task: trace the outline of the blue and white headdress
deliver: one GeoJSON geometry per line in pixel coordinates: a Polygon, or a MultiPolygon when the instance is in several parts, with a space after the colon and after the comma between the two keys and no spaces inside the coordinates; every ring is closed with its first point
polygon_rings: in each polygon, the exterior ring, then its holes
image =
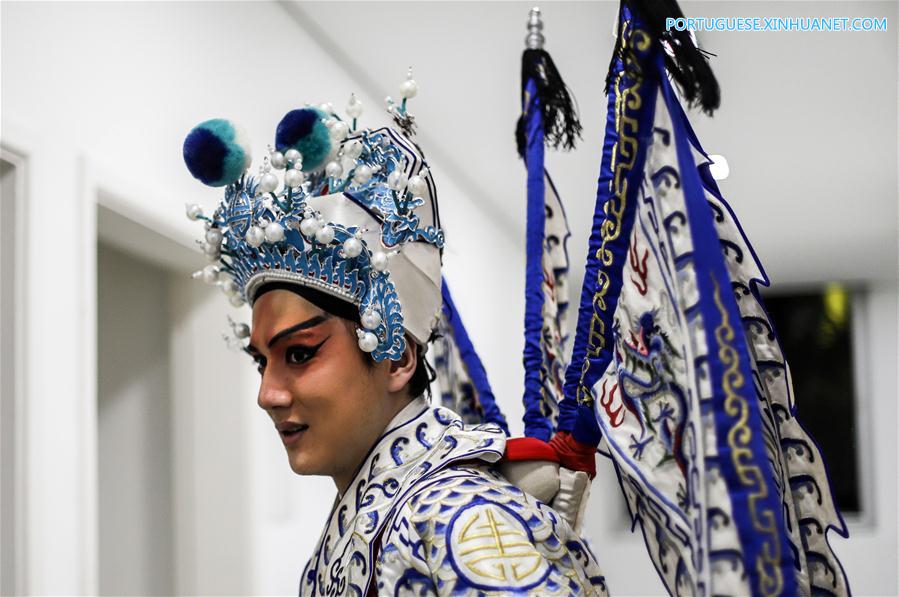
{"type": "MultiPolygon", "coordinates": [[[[388,109],[403,132],[391,128],[359,129],[355,126],[362,109],[361,102],[352,95],[346,109],[347,121],[340,118],[329,104],[299,108],[286,114],[277,127],[274,143],[255,177],[247,174],[252,155],[245,137],[235,124],[222,118],[203,122],[189,133],[183,145],[184,159],[192,175],[208,186],[225,187],[224,197],[210,217],[196,204],[186,206],[188,218],[205,222],[204,254],[213,262],[194,276],[221,287],[234,306],[253,303],[260,288],[271,282],[286,282],[317,290],[358,306],[360,315],[359,346],[376,360],[399,359],[405,347],[405,332],[424,347],[436,324],[441,307],[441,251],[444,240],[439,220],[434,182],[420,149],[409,139],[414,121],[406,109],[406,100],[416,95],[418,88],[410,73],[401,88],[402,104],[388,100],[388,109]]],[[[247,337],[247,326],[234,326],[237,337],[247,337]]]]}

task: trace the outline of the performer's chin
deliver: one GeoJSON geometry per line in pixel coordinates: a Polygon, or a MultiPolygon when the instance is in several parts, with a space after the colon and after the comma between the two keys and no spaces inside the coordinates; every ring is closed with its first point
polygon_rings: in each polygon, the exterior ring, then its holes
{"type": "Polygon", "coordinates": [[[320,464],[321,460],[315,458],[314,451],[310,449],[308,431],[304,431],[290,444],[285,443],[285,448],[290,468],[296,475],[319,475],[323,474],[320,464]]]}

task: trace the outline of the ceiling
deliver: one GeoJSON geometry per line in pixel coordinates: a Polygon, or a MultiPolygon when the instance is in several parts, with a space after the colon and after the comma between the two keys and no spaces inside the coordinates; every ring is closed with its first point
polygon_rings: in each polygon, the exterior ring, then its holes
{"type": "MultiPolygon", "coordinates": [[[[732,175],[721,184],[775,284],[783,287],[818,283],[827,280],[860,281],[897,278],[897,40],[895,27],[884,33],[700,33],[702,46],[716,55],[712,63],[722,87],[722,106],[712,119],[695,113],[691,119],[707,152],[726,156],[732,175]]],[[[411,106],[419,124],[419,137],[437,177],[451,177],[459,188],[479,205],[498,231],[524,246],[525,172],[515,150],[513,129],[519,112],[519,70],[529,4],[520,2],[286,2],[281,5],[372,97],[396,96],[407,67],[412,66],[421,91],[411,106]]],[[[612,33],[618,2],[545,2],[543,8],[547,48],[579,101],[584,137],[576,152],[550,154],[548,165],[569,214],[573,234],[569,244],[576,291],[592,217],[605,113],[604,79],[613,42],[612,33]]],[[[681,3],[687,16],[822,16],[821,4],[778,2],[681,3]]],[[[896,23],[896,3],[827,3],[827,15],[885,16],[896,23]]]]}

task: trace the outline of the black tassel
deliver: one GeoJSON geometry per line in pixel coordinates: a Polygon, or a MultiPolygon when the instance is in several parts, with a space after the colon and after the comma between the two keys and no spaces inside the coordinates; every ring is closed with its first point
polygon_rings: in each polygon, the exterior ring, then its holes
{"type": "MultiPolygon", "coordinates": [[[[528,80],[532,78],[536,81],[537,93],[540,101],[544,130],[544,136],[546,144],[556,149],[561,146],[568,150],[575,148],[575,139],[581,137],[582,126],[578,118],[578,112],[575,99],[571,91],[564,82],[549,54],[543,49],[528,49],[523,52],[521,86],[522,101],[524,104],[525,88],[528,80]]],[[[518,153],[524,159],[527,143],[526,114],[522,113],[516,127],[516,136],[518,153]]]]}
{"type": "MultiPolygon", "coordinates": [[[[683,13],[675,0],[622,0],[621,5],[629,4],[630,8],[641,16],[652,38],[668,46],[672,53],[664,51],[666,69],[679,87],[683,97],[689,106],[698,105],[706,113],[710,115],[720,106],[720,88],[707,58],[714,55],[700,49],[694,42],[689,31],[666,30],[666,18],[683,18],[683,13]]],[[[606,82],[606,94],[612,81],[616,59],[620,58],[622,40],[620,30],[606,82]]]]}

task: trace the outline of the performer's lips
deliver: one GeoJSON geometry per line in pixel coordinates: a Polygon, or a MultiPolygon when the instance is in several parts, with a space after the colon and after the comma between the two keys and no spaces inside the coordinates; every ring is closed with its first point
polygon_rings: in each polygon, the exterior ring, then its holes
{"type": "Polygon", "coordinates": [[[294,422],[287,421],[275,425],[280,434],[285,445],[291,445],[297,442],[304,432],[308,429],[308,425],[294,422]]]}

